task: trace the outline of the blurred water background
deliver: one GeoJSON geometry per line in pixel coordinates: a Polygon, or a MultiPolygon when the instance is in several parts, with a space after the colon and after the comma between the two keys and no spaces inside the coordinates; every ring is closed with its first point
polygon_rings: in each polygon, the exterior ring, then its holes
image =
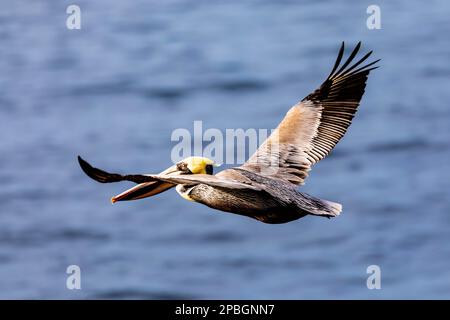
{"type": "Polygon", "coordinates": [[[68,1],[18,1],[3,3],[0,12],[0,284],[0,298],[123,299],[205,298],[332,299],[450,298],[450,125],[449,2],[376,1],[381,8],[382,30],[367,30],[367,8],[374,1],[213,1],[207,0],[75,1],[81,8],[81,30],[66,29],[68,1]],[[222,213],[182,199],[174,190],[147,200],[110,204],[109,198],[132,184],[101,185],[85,177],[75,159],[79,153],[98,167],[123,172],[158,172],[168,166],[172,147],[171,132],[178,127],[192,130],[194,120],[202,120],[205,128],[274,128],[290,106],[316,88],[329,73],[342,40],[351,47],[362,39],[364,51],[373,49],[382,66],[371,74],[360,110],[350,130],[330,157],[315,166],[303,190],[313,195],[343,203],[344,214],[332,220],[309,217],[284,225],[266,225],[244,217],[222,213]],[[366,267],[379,264],[382,272],[382,290],[366,289],[366,267]],[[81,266],[81,290],[66,289],[66,266],[74,264],[81,266]]]}

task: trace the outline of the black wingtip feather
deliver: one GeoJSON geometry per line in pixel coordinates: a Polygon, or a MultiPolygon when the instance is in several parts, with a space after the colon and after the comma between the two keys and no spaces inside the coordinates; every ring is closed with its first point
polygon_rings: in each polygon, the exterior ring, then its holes
{"type": "Polygon", "coordinates": [[[350,67],[345,70],[342,74],[342,76],[347,74],[358,66],[363,62],[370,57],[373,52],[374,51],[370,51],[366,54],[359,60],[350,67]]]}
{"type": "Polygon", "coordinates": [[[359,41],[349,56],[344,64],[339,68],[340,62],[343,56],[342,47],[338,54],[338,59],[335,61],[338,62],[339,61],[338,65],[335,64],[330,74],[327,78],[327,80],[332,80],[336,79],[341,78],[348,75],[348,76],[357,74],[358,72],[362,72],[368,70],[372,70],[375,68],[367,68],[381,60],[379,59],[355,70],[355,68],[360,65],[370,57],[373,52],[372,50],[367,53],[360,59],[355,63],[349,67],[348,67],[351,63],[359,51],[361,47],[361,41],[359,41]],[[335,70],[338,69],[340,70],[335,70]]]}
{"type": "Polygon", "coordinates": [[[79,156],[78,157],[78,161],[81,168],[84,173],[92,179],[97,181],[101,183],[106,183],[122,181],[123,179],[122,175],[116,174],[112,174],[94,167],[92,166],[87,162],[79,156]]]}
{"type": "Polygon", "coordinates": [[[355,68],[359,66],[371,56],[372,51],[367,53],[355,63],[352,66],[351,63],[359,51],[362,43],[359,41],[345,62],[341,67],[339,66],[343,56],[344,46],[341,45],[336,62],[330,75],[317,90],[305,97],[302,101],[308,100],[319,101],[334,99],[334,100],[345,99],[341,101],[352,101],[359,100],[364,92],[364,89],[368,74],[372,70],[376,69],[375,64],[381,60],[379,59],[374,61],[356,69],[355,68]]]}
{"type": "Polygon", "coordinates": [[[382,59],[378,59],[374,61],[359,68],[351,72],[353,73],[350,74],[356,74],[361,72],[373,70],[379,67],[379,66],[374,67],[370,68],[367,68],[375,64],[381,60],[382,59]]]}
{"type": "MultiPolygon", "coordinates": [[[[342,73],[342,72],[351,62],[358,52],[361,46],[361,42],[358,42],[358,43],[355,47],[350,55],[340,69],[336,72],[336,76],[342,73]]],[[[331,76],[334,77],[334,76],[335,75],[331,76]]]]}
{"type": "Polygon", "coordinates": [[[78,155],[77,159],[80,166],[84,173],[85,173],[89,176],[88,172],[90,172],[92,168],[93,167],[78,155]]]}
{"type": "Polygon", "coordinates": [[[331,77],[339,66],[343,56],[345,48],[345,44],[344,41],[343,41],[340,48],[337,59],[336,60],[334,66],[332,70],[327,78],[327,79],[331,78],[331,77]]]}

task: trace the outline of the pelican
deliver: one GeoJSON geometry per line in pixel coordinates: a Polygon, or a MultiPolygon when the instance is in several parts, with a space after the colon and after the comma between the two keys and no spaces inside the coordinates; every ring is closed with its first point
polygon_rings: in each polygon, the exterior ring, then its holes
{"type": "Polygon", "coordinates": [[[214,209],[250,217],[265,223],[275,224],[289,222],[310,215],[330,218],[338,216],[342,210],[342,204],[317,198],[298,191],[297,186],[303,184],[312,166],[327,156],[344,135],[350,125],[362,98],[370,71],[377,68],[376,64],[379,60],[362,65],[372,53],[372,50],[352,64],[361,46],[360,41],[341,66],[344,53],[344,42],[340,48],[336,61],[329,75],[319,88],[292,107],[278,126],[251,157],[243,165],[221,171],[214,175],[212,170],[216,164],[210,159],[203,157],[188,157],[158,174],[130,174],[125,175],[107,172],[93,167],[79,156],[78,160],[81,168],[91,178],[102,183],[125,181],[132,181],[137,185],[112,198],[112,202],[141,199],[155,195],[173,187],[185,199],[203,204],[214,209]]]}

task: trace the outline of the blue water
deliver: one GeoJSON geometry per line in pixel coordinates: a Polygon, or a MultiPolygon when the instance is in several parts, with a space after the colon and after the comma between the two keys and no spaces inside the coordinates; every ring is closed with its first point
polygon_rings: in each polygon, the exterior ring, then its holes
{"type": "Polygon", "coordinates": [[[76,1],[82,12],[82,30],[68,30],[65,25],[69,1],[12,1],[0,9],[0,291],[0,298],[82,299],[111,298],[230,298],[307,299],[450,298],[450,89],[449,3],[445,1],[429,1],[427,5],[405,1],[380,1],[382,30],[368,30],[366,9],[373,1],[346,2],[306,1],[124,1],[76,1]],[[192,129],[194,120],[202,120],[205,128],[274,128],[290,106],[317,87],[330,71],[340,44],[344,39],[350,46],[362,39],[364,50],[374,50],[374,57],[382,59],[380,68],[371,73],[360,110],[350,130],[331,156],[314,167],[303,191],[344,204],[343,215],[333,220],[309,217],[284,225],[267,225],[243,217],[222,213],[180,198],[174,190],[146,200],[110,204],[109,198],[132,185],[128,183],[101,185],[84,176],[75,160],[78,153],[101,168],[125,172],[158,172],[167,167],[174,142],[169,139],[174,128],[192,129]],[[66,267],[73,264],[81,267],[81,290],[66,289],[66,267]],[[366,267],[378,264],[382,272],[380,290],[366,289],[366,267]]]}

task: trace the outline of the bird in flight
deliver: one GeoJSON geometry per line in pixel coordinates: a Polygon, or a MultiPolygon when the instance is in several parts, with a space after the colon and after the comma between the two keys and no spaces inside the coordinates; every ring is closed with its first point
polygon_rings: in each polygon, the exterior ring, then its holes
{"type": "Polygon", "coordinates": [[[273,224],[290,222],[308,215],[320,216],[329,218],[338,216],[342,210],[341,204],[317,198],[298,191],[297,186],[303,184],[312,166],[326,156],[345,134],[356,112],[362,98],[370,71],[377,68],[376,64],[379,60],[362,65],[372,53],[372,50],[352,64],[361,46],[360,41],[342,65],[341,64],[344,53],[344,42],[342,44],[332,71],[320,87],[291,108],[278,126],[260,147],[243,165],[224,170],[213,175],[214,161],[204,157],[189,157],[158,174],[129,174],[125,175],[107,172],[93,167],[79,156],[78,160],[81,168],[91,178],[102,183],[125,181],[134,181],[137,185],[111,198],[112,202],[141,199],[155,195],[174,187],[183,198],[203,204],[214,209],[250,217],[265,223],[273,224]]]}

